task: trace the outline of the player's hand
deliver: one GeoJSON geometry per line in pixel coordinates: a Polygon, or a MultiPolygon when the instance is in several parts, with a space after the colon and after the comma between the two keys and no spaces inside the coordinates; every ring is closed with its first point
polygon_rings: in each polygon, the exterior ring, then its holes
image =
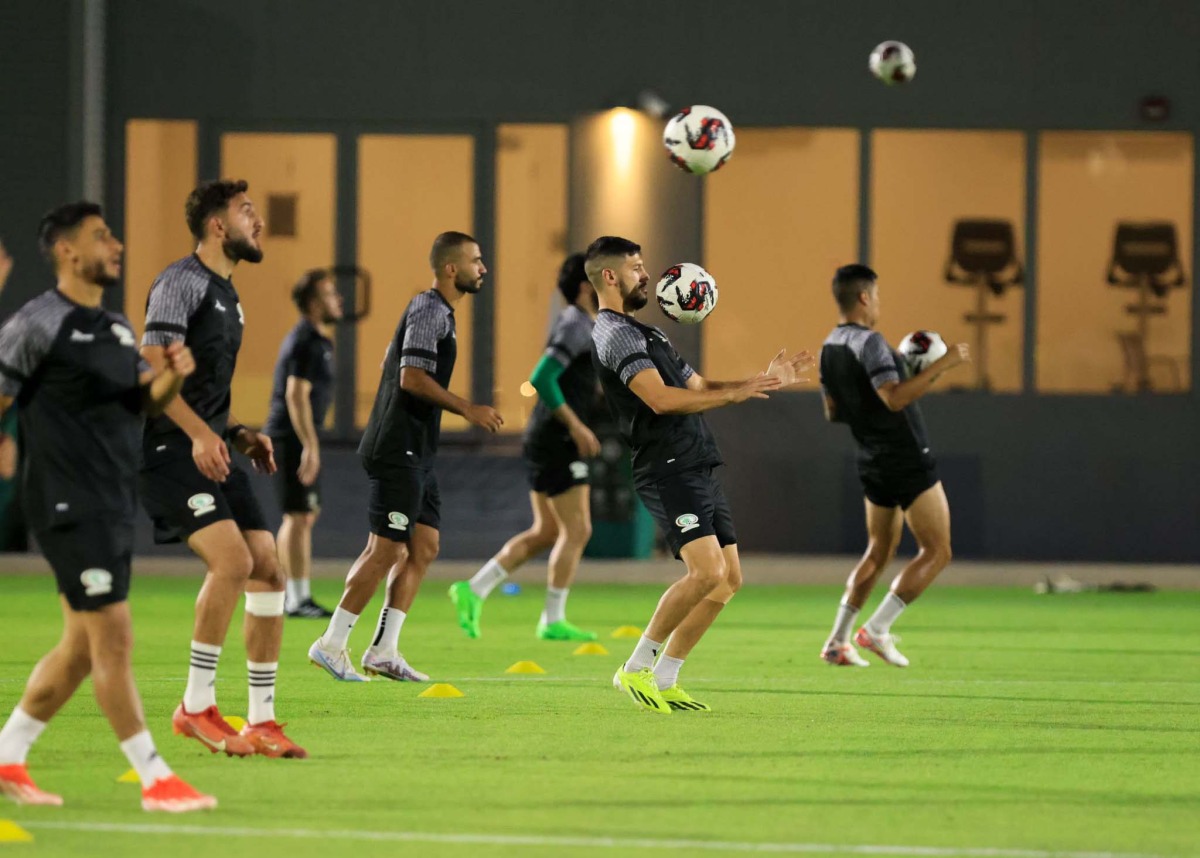
{"type": "Polygon", "coordinates": [[[14,262],[12,258],[8,253],[2,242],[0,242],[0,290],[2,290],[12,270],[14,262]]]}
{"type": "Polygon", "coordinates": [[[766,375],[778,378],[782,387],[788,387],[795,384],[809,381],[806,374],[815,365],[815,359],[810,352],[802,350],[789,357],[786,356],[786,350],[782,349],[769,364],[766,375]]]}
{"type": "Polygon", "coordinates": [[[9,481],[15,476],[17,463],[17,445],[13,438],[6,434],[0,433],[0,480],[9,481]]]}
{"type": "Polygon", "coordinates": [[[601,448],[600,442],[594,433],[586,426],[581,423],[570,429],[570,435],[579,453],[582,458],[593,458],[599,455],[601,448]]]}
{"type": "Polygon", "coordinates": [[[273,443],[268,435],[245,428],[234,440],[237,450],[249,458],[255,471],[261,474],[274,474],[277,469],[273,456],[273,443]]]}
{"type": "Polygon", "coordinates": [[[769,391],[777,390],[781,385],[777,377],[762,372],[740,385],[729,389],[729,401],[734,404],[744,402],[750,399],[767,399],[769,391]]]}
{"type": "Polygon", "coordinates": [[[297,475],[301,484],[307,487],[315,483],[321,467],[319,448],[314,447],[304,447],[301,454],[300,466],[297,470],[297,475]]]}
{"type": "Polygon", "coordinates": [[[167,368],[181,378],[186,378],[192,374],[196,367],[193,355],[190,349],[180,341],[175,341],[165,347],[164,352],[167,368]]]}
{"type": "Polygon", "coordinates": [[[199,470],[205,477],[219,483],[224,482],[230,472],[231,459],[229,451],[223,439],[209,429],[203,435],[193,440],[193,459],[199,470]]]}
{"type": "Polygon", "coordinates": [[[472,424],[485,429],[490,432],[495,433],[504,422],[499,412],[490,406],[473,404],[468,407],[464,416],[472,424]]]}
{"type": "Polygon", "coordinates": [[[959,343],[950,346],[947,352],[937,363],[942,365],[938,370],[943,371],[948,370],[965,363],[969,363],[971,359],[969,349],[969,345],[965,343],[959,343]]]}

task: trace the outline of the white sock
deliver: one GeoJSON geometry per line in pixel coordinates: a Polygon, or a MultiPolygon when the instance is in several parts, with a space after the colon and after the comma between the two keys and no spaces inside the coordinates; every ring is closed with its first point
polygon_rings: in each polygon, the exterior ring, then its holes
{"type": "Polygon", "coordinates": [[[473,592],[482,599],[486,599],[494,588],[508,577],[508,572],[493,558],[486,563],[470,580],[470,586],[473,592]]]}
{"type": "Polygon", "coordinates": [[[297,581],[300,602],[311,600],[311,584],[310,579],[306,577],[297,581]]]}
{"type": "Polygon", "coordinates": [[[543,616],[543,622],[548,625],[565,620],[565,606],[569,592],[569,588],[557,588],[549,585],[547,588],[543,616]]]}
{"type": "Polygon", "coordinates": [[[286,583],[286,600],[285,609],[289,611],[294,610],[299,606],[303,599],[301,593],[300,580],[289,579],[286,583]]]}
{"type": "Polygon", "coordinates": [[[247,721],[252,725],[275,720],[274,699],[278,663],[262,663],[247,661],[249,693],[249,703],[247,721]]]}
{"type": "Polygon", "coordinates": [[[48,724],[32,717],[18,705],[12,712],[0,733],[0,765],[25,763],[28,752],[48,724]]]}
{"type": "Polygon", "coordinates": [[[892,625],[906,607],[905,603],[893,593],[889,592],[865,625],[871,633],[877,635],[888,634],[892,625]]]}
{"type": "Polygon", "coordinates": [[[192,641],[188,677],[183,702],[185,712],[196,714],[216,705],[215,684],[217,665],[222,648],[215,645],[192,641]]]}
{"type": "Polygon", "coordinates": [[[120,743],[120,748],[138,775],[143,787],[149,787],[156,782],[172,775],[172,771],[158,752],[148,730],[144,730],[120,743]]]}
{"type": "Polygon", "coordinates": [[[633,653],[625,665],[625,670],[631,672],[653,666],[654,660],[662,646],[661,642],[654,641],[642,634],[633,653]]]}
{"type": "Polygon", "coordinates": [[[842,645],[848,643],[855,618],[859,612],[859,608],[853,606],[844,601],[839,604],[834,625],[829,638],[829,644],[842,645]]]}
{"type": "Polygon", "coordinates": [[[334,611],[326,631],[322,637],[321,647],[328,651],[339,652],[347,648],[349,637],[359,616],[344,610],[339,606],[334,611]]]}
{"type": "Polygon", "coordinates": [[[385,606],[381,611],[375,637],[370,648],[378,653],[390,653],[398,650],[398,639],[407,614],[402,610],[385,606]]]}
{"type": "Polygon", "coordinates": [[[654,667],[654,671],[657,683],[660,689],[668,689],[677,683],[680,670],[685,660],[674,658],[664,654],[658,660],[654,667]]]}

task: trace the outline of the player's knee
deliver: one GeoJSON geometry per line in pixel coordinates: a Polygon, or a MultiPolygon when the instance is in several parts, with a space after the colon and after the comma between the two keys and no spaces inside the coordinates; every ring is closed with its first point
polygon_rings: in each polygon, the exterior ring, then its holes
{"type": "Polygon", "coordinates": [[[440,540],[436,538],[425,541],[413,548],[412,560],[414,565],[418,567],[422,570],[422,574],[436,559],[440,552],[440,540]]]}
{"type": "Polygon", "coordinates": [[[540,552],[550,548],[554,545],[558,538],[558,528],[551,522],[542,522],[530,531],[530,540],[531,546],[536,552],[540,552]]]}
{"type": "Polygon", "coordinates": [[[578,545],[585,545],[590,541],[593,531],[593,529],[590,521],[585,520],[573,524],[569,529],[569,535],[572,542],[578,545]]]}
{"type": "Polygon", "coordinates": [[[407,557],[407,544],[383,538],[375,538],[369,544],[366,553],[372,565],[381,565],[385,571],[393,565],[404,561],[407,557]]]}
{"type": "Polygon", "coordinates": [[[283,591],[286,587],[286,581],[276,555],[265,554],[254,559],[254,568],[249,578],[275,591],[283,591]]]}
{"type": "Polygon", "coordinates": [[[718,555],[698,565],[696,569],[690,573],[705,592],[710,592],[726,582],[729,570],[728,564],[722,556],[718,555]]]}
{"type": "Polygon", "coordinates": [[[210,564],[210,571],[213,575],[218,576],[242,585],[249,579],[254,570],[254,560],[249,550],[243,545],[226,553],[226,555],[217,559],[210,564]]]}
{"type": "Polygon", "coordinates": [[[736,593],[741,589],[743,582],[743,578],[740,566],[729,565],[727,573],[725,577],[725,585],[731,596],[736,593]]]}

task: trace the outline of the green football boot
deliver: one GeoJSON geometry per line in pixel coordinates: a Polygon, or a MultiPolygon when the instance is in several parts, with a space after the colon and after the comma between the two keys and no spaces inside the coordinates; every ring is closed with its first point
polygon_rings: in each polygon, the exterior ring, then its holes
{"type": "Polygon", "coordinates": [[[678,683],[669,688],[659,691],[662,697],[673,711],[700,711],[707,712],[712,710],[709,705],[696,700],[682,688],[678,683]]]}
{"type": "Polygon", "coordinates": [[[672,711],[659,690],[652,668],[647,667],[637,671],[626,671],[623,664],[614,675],[613,684],[615,688],[628,694],[635,704],[654,713],[670,715],[672,711]]]}
{"type": "Polygon", "coordinates": [[[473,592],[468,581],[459,581],[451,585],[448,592],[449,597],[455,607],[459,625],[466,633],[468,637],[473,639],[481,636],[480,620],[483,603],[483,599],[473,592]]]}
{"type": "Polygon", "coordinates": [[[540,639],[554,641],[578,641],[582,642],[593,641],[597,639],[597,634],[590,631],[583,630],[566,620],[562,620],[557,622],[548,624],[540,621],[537,627],[536,636],[540,639]]]}

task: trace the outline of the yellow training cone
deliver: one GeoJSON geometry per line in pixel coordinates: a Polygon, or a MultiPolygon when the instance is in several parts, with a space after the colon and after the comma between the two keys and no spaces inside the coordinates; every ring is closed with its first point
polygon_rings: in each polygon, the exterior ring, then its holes
{"type": "Polygon", "coordinates": [[[116,779],[117,782],[122,783],[140,783],[140,779],[136,771],[131,768],[116,779]]]}
{"type": "Polygon", "coordinates": [[[614,638],[639,638],[643,631],[636,626],[626,626],[622,626],[613,631],[611,636],[614,638]]]}
{"type": "Polygon", "coordinates": [[[436,683],[417,696],[423,698],[460,698],[465,695],[452,685],[444,683],[436,683]]]}
{"type": "Polygon", "coordinates": [[[531,661],[520,661],[507,668],[505,672],[511,674],[543,674],[547,672],[535,662],[531,661]]]}
{"type": "Polygon", "coordinates": [[[34,840],[33,835],[15,823],[9,820],[0,820],[0,843],[13,842],[31,842],[34,840]]]}
{"type": "Polygon", "coordinates": [[[240,732],[241,729],[246,726],[246,721],[242,717],[235,715],[231,715],[227,716],[224,716],[223,720],[233,729],[240,732]]]}
{"type": "Polygon", "coordinates": [[[601,644],[596,642],[590,642],[582,644],[572,652],[575,655],[608,655],[609,651],[601,644]]]}

